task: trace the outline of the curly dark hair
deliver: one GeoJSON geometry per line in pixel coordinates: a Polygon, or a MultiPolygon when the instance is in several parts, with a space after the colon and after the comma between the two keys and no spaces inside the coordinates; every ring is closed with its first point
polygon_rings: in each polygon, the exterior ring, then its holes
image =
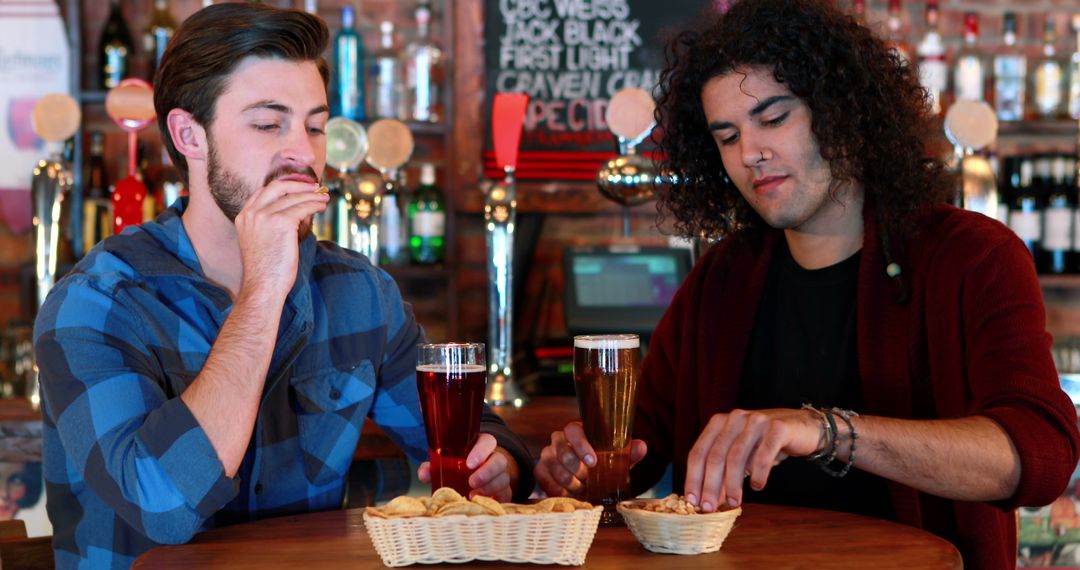
{"type": "Polygon", "coordinates": [[[660,168],[678,175],[676,182],[660,195],[659,215],[673,214],[677,230],[688,235],[720,237],[741,228],[763,227],[764,223],[726,175],[716,144],[708,129],[701,99],[702,88],[710,79],[745,67],[771,69],[775,78],[810,107],[812,121],[811,128],[833,177],[832,195],[842,184],[855,181],[862,183],[868,203],[874,204],[886,241],[888,235],[909,236],[909,215],[922,205],[947,201],[956,191],[941,159],[930,156],[928,146],[935,123],[915,70],[868,29],[824,0],[742,0],[717,19],[710,18],[704,27],[686,30],[671,38],[666,47],[667,63],[662,73],[656,115],[664,130],[660,143],[660,168]]]}

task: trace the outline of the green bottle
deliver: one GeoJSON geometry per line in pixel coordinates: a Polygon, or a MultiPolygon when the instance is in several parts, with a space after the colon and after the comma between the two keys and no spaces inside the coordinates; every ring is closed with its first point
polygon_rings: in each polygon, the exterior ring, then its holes
{"type": "Polygon", "coordinates": [[[446,219],[444,194],[436,185],[436,175],[434,165],[424,163],[421,167],[420,185],[417,189],[413,200],[408,207],[408,216],[410,227],[410,252],[412,262],[418,264],[439,264],[445,259],[445,237],[446,219]]]}

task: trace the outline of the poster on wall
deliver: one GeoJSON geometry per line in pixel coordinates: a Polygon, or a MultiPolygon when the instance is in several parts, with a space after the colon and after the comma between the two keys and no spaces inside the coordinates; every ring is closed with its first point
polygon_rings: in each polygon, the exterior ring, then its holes
{"type": "Polygon", "coordinates": [[[16,234],[28,231],[32,225],[32,211],[30,193],[32,170],[37,161],[45,157],[44,143],[32,131],[31,116],[34,105],[41,96],[51,93],[70,93],[70,54],[63,21],[55,0],[0,0],[0,223],[16,234]]]}
{"type": "MultiPolygon", "coordinates": [[[[483,116],[490,118],[491,94],[502,92],[529,94],[530,101],[523,132],[516,178],[521,179],[593,180],[601,164],[617,154],[616,143],[606,124],[605,115],[609,98],[623,88],[641,88],[652,93],[664,62],[664,37],[714,7],[700,0],[486,0],[485,9],[486,106],[483,116]]],[[[503,176],[494,161],[489,131],[484,154],[485,176],[492,178],[503,176]]]]}

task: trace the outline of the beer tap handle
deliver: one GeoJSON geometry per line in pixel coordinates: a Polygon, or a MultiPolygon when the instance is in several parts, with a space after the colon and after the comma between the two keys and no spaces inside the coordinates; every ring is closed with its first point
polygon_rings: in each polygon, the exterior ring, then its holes
{"type": "Polygon", "coordinates": [[[493,104],[492,131],[496,163],[506,172],[511,173],[516,169],[518,160],[519,146],[528,104],[528,95],[524,94],[498,93],[494,96],[493,104]]]}

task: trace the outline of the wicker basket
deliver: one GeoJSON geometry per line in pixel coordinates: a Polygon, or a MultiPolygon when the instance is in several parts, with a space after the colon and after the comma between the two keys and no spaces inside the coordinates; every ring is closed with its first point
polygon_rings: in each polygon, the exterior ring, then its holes
{"type": "Polygon", "coordinates": [[[734,526],[735,520],[741,513],[741,508],[712,513],[687,515],[672,513],[657,512],[641,509],[643,505],[656,500],[632,500],[619,503],[617,509],[639,542],[648,550],[659,553],[682,554],[697,554],[717,551],[734,526]]]}
{"type": "Polygon", "coordinates": [[[363,518],[368,533],[376,550],[387,567],[394,567],[414,564],[459,563],[475,560],[498,560],[517,563],[582,565],[595,534],[602,510],[598,505],[595,509],[560,513],[464,516],[393,518],[372,517],[365,511],[363,518]]]}

